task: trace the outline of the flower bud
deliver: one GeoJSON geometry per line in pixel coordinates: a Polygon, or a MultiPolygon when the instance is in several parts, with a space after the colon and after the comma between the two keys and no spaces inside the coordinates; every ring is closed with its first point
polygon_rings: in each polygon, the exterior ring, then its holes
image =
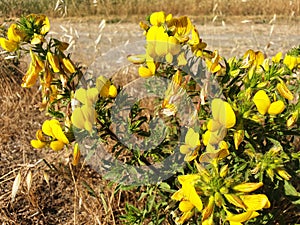
{"type": "Polygon", "coordinates": [[[257,183],[245,183],[239,184],[233,187],[233,190],[241,192],[250,192],[254,191],[263,186],[263,183],[261,182],[257,183]]]}
{"type": "Polygon", "coordinates": [[[54,73],[56,73],[60,72],[59,59],[49,51],[47,53],[47,60],[51,66],[54,73]]]}
{"type": "Polygon", "coordinates": [[[223,165],[225,166],[222,166],[219,173],[220,174],[220,178],[221,176],[222,178],[226,176],[228,172],[228,165],[223,165]]]}
{"type": "Polygon", "coordinates": [[[71,74],[76,72],[76,70],[73,64],[70,59],[66,58],[63,58],[62,60],[62,64],[63,64],[65,68],[68,73],[72,73],[71,74]]]}
{"type": "Polygon", "coordinates": [[[276,87],[280,95],[285,98],[289,100],[293,100],[294,98],[293,94],[291,92],[283,82],[282,83],[278,83],[276,87]]]}
{"type": "Polygon", "coordinates": [[[240,208],[246,209],[246,207],[242,200],[236,195],[234,194],[224,194],[224,195],[228,202],[240,208]]]}
{"type": "Polygon", "coordinates": [[[209,199],[209,201],[206,207],[203,209],[202,214],[202,221],[206,220],[210,217],[212,213],[214,208],[215,200],[214,196],[210,196],[209,199]]]}
{"type": "Polygon", "coordinates": [[[244,130],[236,130],[234,133],[234,141],[235,149],[237,150],[242,141],[243,141],[244,137],[244,132],[245,134],[244,130]]]}
{"type": "Polygon", "coordinates": [[[282,168],[278,168],[277,170],[276,168],[276,171],[280,177],[281,176],[283,179],[287,180],[290,180],[291,176],[290,174],[283,169],[282,168]]]}
{"type": "Polygon", "coordinates": [[[75,143],[73,154],[73,158],[72,165],[77,166],[79,162],[80,158],[80,150],[78,146],[78,143],[75,143]]]}

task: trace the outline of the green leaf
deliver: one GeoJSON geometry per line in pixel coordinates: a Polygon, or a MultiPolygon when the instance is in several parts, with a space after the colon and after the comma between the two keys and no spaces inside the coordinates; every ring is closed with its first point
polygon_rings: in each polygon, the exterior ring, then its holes
{"type": "Polygon", "coordinates": [[[294,204],[300,205],[300,199],[299,199],[295,201],[292,201],[293,205],[294,204]]]}
{"type": "MultiPolygon", "coordinates": [[[[289,183],[289,182],[285,180],[284,183],[284,187],[285,193],[286,195],[291,196],[300,197],[300,193],[298,192],[297,191],[293,186],[293,185],[289,183]]],[[[300,200],[299,198],[298,202],[300,200]]]]}

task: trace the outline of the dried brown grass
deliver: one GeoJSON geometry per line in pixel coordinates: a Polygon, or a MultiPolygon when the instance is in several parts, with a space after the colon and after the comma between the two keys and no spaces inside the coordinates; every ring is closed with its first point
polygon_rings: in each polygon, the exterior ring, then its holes
{"type": "Polygon", "coordinates": [[[299,16],[300,6],[300,0],[235,0],[185,0],[181,1],[157,0],[150,1],[146,0],[91,0],[85,1],[77,0],[67,1],[61,0],[53,1],[41,0],[39,1],[33,0],[22,1],[8,0],[0,2],[0,17],[14,17],[30,13],[44,13],[51,16],[65,16],[78,17],[94,15],[108,19],[112,22],[123,20],[136,20],[155,11],[163,10],[169,13],[182,15],[187,14],[191,16],[204,17],[209,17],[217,15],[225,17],[232,16],[272,16],[276,13],[278,16],[295,17],[299,16]]]}
{"type": "Polygon", "coordinates": [[[41,150],[33,149],[30,145],[30,141],[34,136],[36,130],[40,128],[42,121],[46,119],[46,116],[40,112],[36,106],[40,99],[39,93],[36,87],[29,89],[25,89],[20,86],[22,74],[22,69],[10,63],[6,63],[1,57],[0,74],[0,166],[0,224],[122,224],[115,215],[123,214],[124,204],[130,199],[134,201],[135,197],[129,195],[132,192],[120,192],[116,196],[114,192],[116,185],[109,185],[108,181],[104,181],[99,174],[95,172],[88,167],[83,165],[78,168],[71,167],[69,162],[57,160],[59,158],[68,158],[70,151],[66,151],[58,153],[53,151],[41,150]],[[19,172],[21,175],[21,185],[17,187],[16,198],[14,202],[11,201],[11,197],[12,189],[15,178],[19,172]],[[29,192],[25,180],[30,170],[32,174],[31,185],[29,192]]]}

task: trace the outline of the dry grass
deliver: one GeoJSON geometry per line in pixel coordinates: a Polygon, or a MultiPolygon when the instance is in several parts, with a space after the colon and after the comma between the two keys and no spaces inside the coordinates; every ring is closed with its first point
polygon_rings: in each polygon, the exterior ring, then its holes
{"type": "Polygon", "coordinates": [[[40,101],[40,96],[36,88],[28,89],[21,88],[22,69],[19,69],[10,63],[6,63],[1,57],[0,74],[0,104],[1,108],[0,119],[0,223],[3,224],[122,224],[118,219],[116,215],[122,214],[125,206],[125,202],[130,201],[134,203],[137,197],[131,192],[119,192],[116,196],[114,192],[116,185],[102,179],[100,175],[86,166],[75,168],[71,167],[69,161],[62,161],[56,159],[58,158],[66,158],[70,155],[69,151],[59,153],[45,150],[39,151],[32,148],[29,143],[34,136],[36,130],[40,128],[42,121],[46,119],[45,115],[39,111],[36,105],[40,101]],[[21,184],[19,188],[14,202],[11,201],[12,188],[14,180],[19,172],[21,175],[21,184]],[[29,172],[32,172],[31,187],[28,191],[26,183],[26,178],[29,172]]]}
{"type": "Polygon", "coordinates": [[[275,14],[279,16],[292,17],[299,16],[300,6],[300,0],[294,0],[289,1],[285,0],[230,0],[226,1],[222,0],[186,0],[182,1],[156,0],[149,1],[145,0],[89,0],[85,1],[77,0],[68,1],[64,0],[51,1],[43,0],[24,0],[20,1],[12,0],[7,0],[0,3],[0,17],[13,17],[31,13],[38,13],[43,12],[51,16],[74,16],[78,17],[95,15],[104,18],[109,19],[113,22],[122,19],[132,20],[143,17],[154,11],[163,10],[169,13],[182,15],[187,14],[191,16],[204,17],[209,17],[217,15],[224,17],[233,16],[269,16],[275,14]]]}

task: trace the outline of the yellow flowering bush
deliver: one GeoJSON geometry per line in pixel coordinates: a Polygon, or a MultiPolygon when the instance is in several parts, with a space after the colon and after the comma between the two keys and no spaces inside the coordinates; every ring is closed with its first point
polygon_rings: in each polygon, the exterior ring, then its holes
{"type": "MultiPolygon", "coordinates": [[[[143,210],[127,205],[125,214],[119,217],[128,224],[140,224],[149,219],[160,225],[167,220],[175,224],[265,224],[284,220],[284,213],[280,211],[280,203],[295,205],[299,204],[299,166],[300,162],[299,143],[300,130],[298,117],[300,108],[299,98],[300,48],[293,48],[284,55],[281,51],[270,59],[260,51],[249,50],[241,57],[224,58],[216,51],[207,50],[207,45],[200,37],[200,33],[188,16],[177,17],[161,12],[153,12],[146,21],[140,23],[146,42],[144,54],[128,56],[128,61],[138,66],[138,74],[146,84],[147,92],[152,93],[157,89],[164,94],[158,99],[162,102],[155,105],[155,113],[147,117],[137,99],[125,100],[125,95],[121,93],[126,88],[115,86],[110,79],[99,74],[94,83],[88,82],[83,75],[80,67],[65,52],[69,44],[46,36],[50,29],[50,22],[46,16],[33,14],[22,18],[8,28],[7,38],[0,38],[0,47],[9,52],[24,52],[30,55],[31,61],[22,83],[22,87],[30,87],[39,83],[42,96],[40,108],[53,118],[45,121],[30,144],[37,149],[49,147],[54,150],[73,148],[73,166],[80,164],[80,139],[85,136],[96,137],[97,142],[109,143],[117,156],[130,152],[132,157],[126,165],[148,166],[152,169],[143,179],[154,176],[160,172],[161,168],[152,165],[179,153],[178,160],[169,161],[168,171],[171,175],[155,184],[144,184],[148,187],[146,192],[141,191],[141,196],[150,196],[149,201],[143,210]],[[131,147],[123,143],[129,140],[138,142],[139,138],[146,138],[145,145],[133,143],[131,147]],[[189,100],[194,107],[187,119],[183,117],[189,100]],[[124,122],[118,112],[129,107],[129,114],[124,122]],[[162,87],[157,84],[159,78],[171,81],[162,87]],[[156,146],[151,148],[151,135],[156,140],[162,140],[156,146]],[[155,121],[163,119],[166,127],[153,123],[149,118],[155,121]],[[159,132],[164,129],[166,135],[163,139],[159,132]],[[181,164],[186,166],[176,167],[182,158],[181,164]],[[153,197],[153,192],[161,194],[153,197]]],[[[107,176],[123,183],[118,179],[126,169],[125,165],[122,170],[111,170],[107,176]]]]}

